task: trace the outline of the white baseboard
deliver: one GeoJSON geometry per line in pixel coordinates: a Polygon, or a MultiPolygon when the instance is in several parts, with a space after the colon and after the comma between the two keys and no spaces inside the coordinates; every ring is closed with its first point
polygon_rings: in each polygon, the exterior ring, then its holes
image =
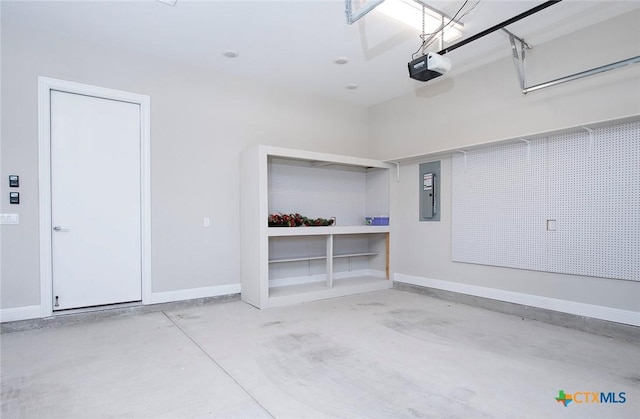
{"type": "Polygon", "coordinates": [[[237,294],[241,292],[241,285],[237,283],[235,284],[231,284],[216,286],[198,288],[152,293],[151,294],[149,301],[144,301],[143,304],[154,304],[163,303],[193,299],[219,296],[233,294],[237,294]]]}
{"type": "Polygon", "coordinates": [[[40,305],[35,305],[33,306],[28,306],[13,308],[4,309],[0,309],[0,323],[14,321],[33,319],[42,317],[42,310],[40,305]]]}
{"type": "Polygon", "coordinates": [[[544,309],[603,320],[635,326],[640,326],[640,312],[613,308],[546,297],[503,290],[447,281],[395,273],[393,282],[398,282],[464,294],[544,309]]]}
{"type": "MultiPolygon", "coordinates": [[[[241,284],[235,284],[180,290],[166,292],[152,293],[149,301],[145,301],[144,304],[154,304],[202,298],[219,296],[233,294],[237,294],[241,292],[241,284]]],[[[40,305],[35,306],[29,306],[4,309],[0,309],[0,322],[5,322],[34,319],[46,317],[43,313],[40,305]]]]}

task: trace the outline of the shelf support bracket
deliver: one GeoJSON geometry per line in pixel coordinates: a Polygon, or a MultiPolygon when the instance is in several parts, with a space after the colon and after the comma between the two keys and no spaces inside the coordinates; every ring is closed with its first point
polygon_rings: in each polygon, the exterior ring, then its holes
{"type": "Polygon", "coordinates": [[[583,129],[588,132],[589,138],[589,157],[592,157],[593,152],[594,134],[594,130],[583,126],[582,129],[583,129]]]}
{"type": "Polygon", "coordinates": [[[525,142],[527,145],[527,165],[530,165],[531,155],[531,140],[523,138],[519,138],[519,140],[525,142]]]}
{"type": "Polygon", "coordinates": [[[463,154],[464,162],[464,168],[465,174],[467,171],[467,151],[463,150],[455,150],[456,152],[461,153],[463,154]]]}

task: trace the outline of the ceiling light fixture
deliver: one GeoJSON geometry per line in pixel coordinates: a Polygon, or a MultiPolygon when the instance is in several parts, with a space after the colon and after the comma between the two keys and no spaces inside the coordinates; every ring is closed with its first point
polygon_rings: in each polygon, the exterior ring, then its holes
{"type": "Polygon", "coordinates": [[[334,61],[335,64],[341,65],[345,64],[349,62],[349,58],[347,57],[337,57],[334,61]]]}
{"type": "Polygon", "coordinates": [[[344,87],[349,90],[354,90],[358,88],[359,86],[356,84],[348,84],[344,87]]]}
{"type": "MultiPolygon", "coordinates": [[[[423,28],[423,10],[422,3],[414,0],[385,0],[374,9],[381,13],[396,20],[414,28],[422,32],[423,28]]],[[[447,17],[440,13],[429,7],[424,7],[424,30],[427,34],[435,32],[442,26],[443,18],[446,25],[444,32],[443,38],[445,42],[451,42],[462,37],[462,33],[463,25],[454,21],[452,23],[447,17]]]]}

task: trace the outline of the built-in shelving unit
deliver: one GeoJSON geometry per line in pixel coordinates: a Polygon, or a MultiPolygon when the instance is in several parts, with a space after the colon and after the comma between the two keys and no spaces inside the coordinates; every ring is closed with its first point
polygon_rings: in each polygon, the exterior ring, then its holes
{"type": "Polygon", "coordinates": [[[242,153],[241,190],[242,299],[260,309],[390,288],[389,240],[390,226],[377,226],[365,225],[365,216],[390,215],[391,165],[375,160],[262,146],[255,146],[242,153]],[[299,213],[311,218],[336,218],[336,226],[308,227],[267,227],[268,215],[274,213],[299,213]]]}

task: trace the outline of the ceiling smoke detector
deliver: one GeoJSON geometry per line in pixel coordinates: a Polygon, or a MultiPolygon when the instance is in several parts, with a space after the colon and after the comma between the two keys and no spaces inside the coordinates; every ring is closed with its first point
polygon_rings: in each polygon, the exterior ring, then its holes
{"type": "Polygon", "coordinates": [[[227,57],[228,58],[235,58],[239,56],[239,54],[237,51],[229,49],[223,52],[223,56],[227,57]]]}

